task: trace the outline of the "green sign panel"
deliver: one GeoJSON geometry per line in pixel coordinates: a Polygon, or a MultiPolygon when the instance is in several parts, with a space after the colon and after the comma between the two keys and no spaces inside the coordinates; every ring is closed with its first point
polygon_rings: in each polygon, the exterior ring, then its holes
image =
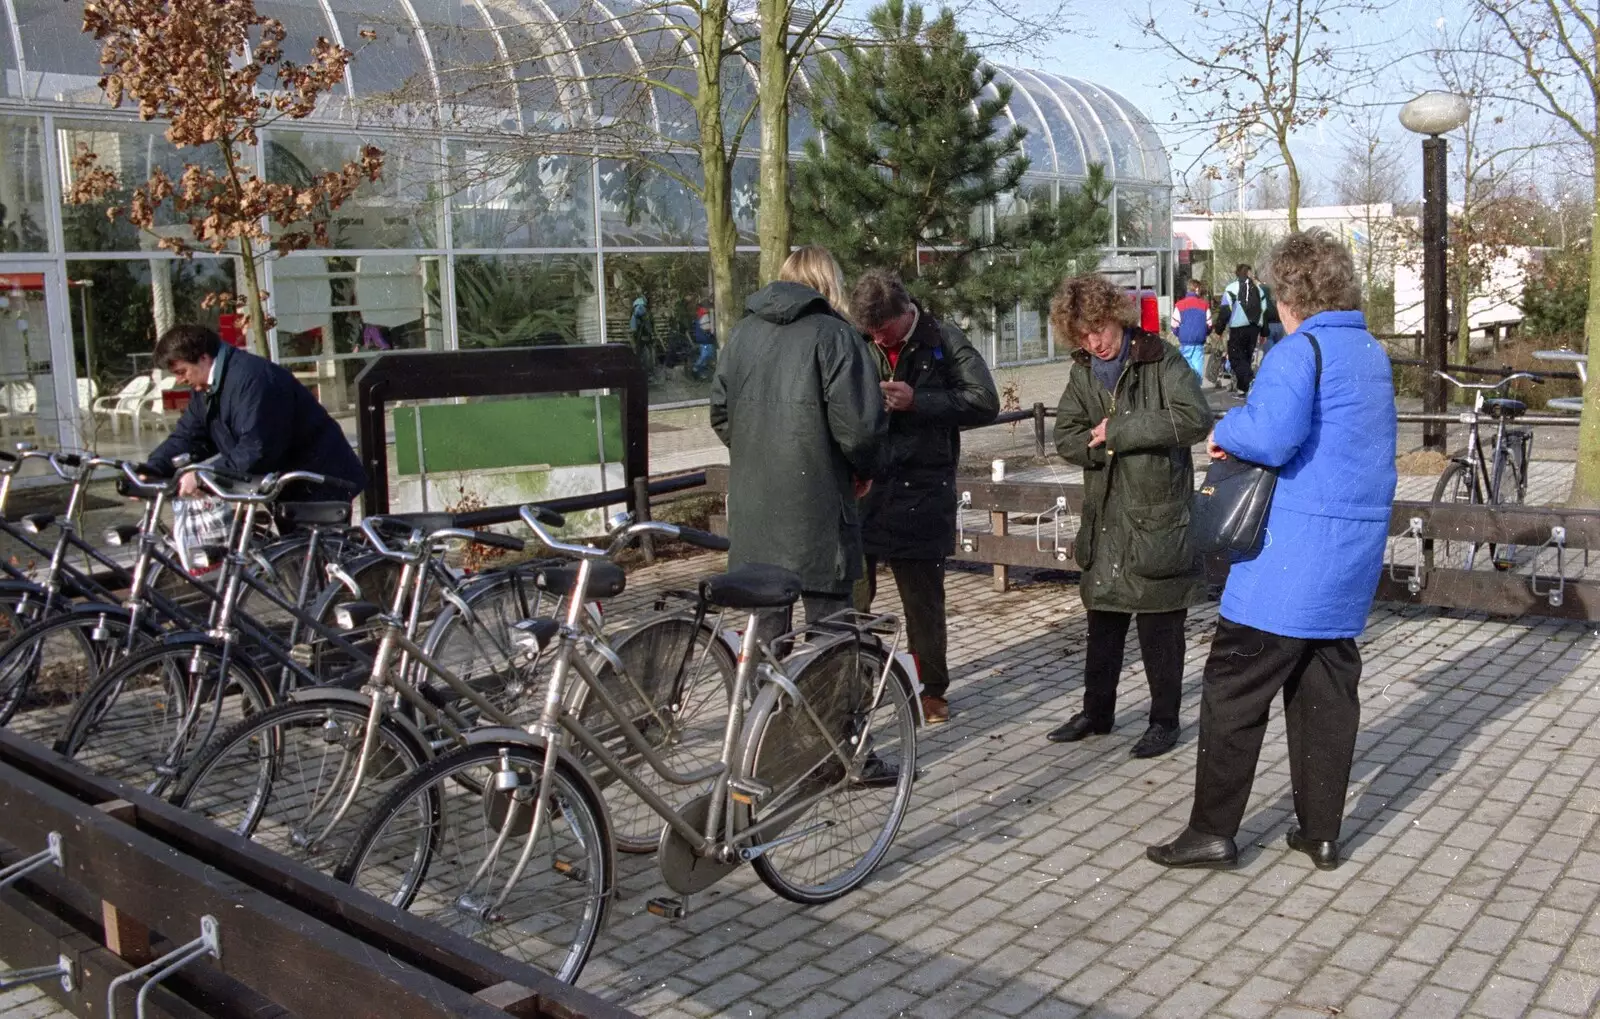
{"type": "Polygon", "coordinates": [[[469,471],[540,465],[559,467],[622,461],[623,449],[620,396],[554,396],[395,408],[395,460],[400,475],[469,471]],[[423,455],[418,462],[419,433],[423,455]]]}

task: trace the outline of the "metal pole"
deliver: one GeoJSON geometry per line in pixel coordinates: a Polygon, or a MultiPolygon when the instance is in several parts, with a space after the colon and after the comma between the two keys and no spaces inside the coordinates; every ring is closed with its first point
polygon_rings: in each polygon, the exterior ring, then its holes
{"type": "MultiPolygon", "coordinates": [[[[1447,143],[1442,137],[1434,136],[1423,141],[1423,218],[1424,359],[1430,371],[1423,384],[1423,408],[1425,413],[1440,414],[1446,410],[1445,382],[1430,372],[1446,368],[1447,293],[1447,236],[1448,222],[1447,143]]],[[[1423,427],[1424,448],[1442,453],[1446,452],[1447,432],[1444,423],[1430,422],[1423,427]]]]}

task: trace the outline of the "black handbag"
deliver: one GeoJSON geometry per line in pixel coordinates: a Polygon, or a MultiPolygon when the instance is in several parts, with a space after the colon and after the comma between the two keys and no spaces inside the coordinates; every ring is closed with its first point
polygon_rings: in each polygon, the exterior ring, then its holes
{"type": "MultiPolygon", "coordinates": [[[[1200,554],[1231,553],[1250,555],[1260,547],[1278,476],[1278,469],[1236,458],[1230,454],[1226,459],[1211,461],[1202,485],[1192,498],[1189,530],[1194,547],[1200,554]]],[[[1316,337],[1307,332],[1316,359],[1313,398],[1319,388],[1322,369],[1322,353],[1316,337]]]]}

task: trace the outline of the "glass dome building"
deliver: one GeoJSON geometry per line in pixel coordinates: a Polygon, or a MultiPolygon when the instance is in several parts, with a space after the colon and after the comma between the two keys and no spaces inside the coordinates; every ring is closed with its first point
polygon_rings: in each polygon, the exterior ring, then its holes
{"type": "MultiPolygon", "coordinates": [[[[697,178],[692,109],[674,89],[694,85],[669,15],[630,7],[625,0],[256,0],[259,13],[284,23],[288,59],[303,59],[314,39],[324,36],[357,52],[341,85],[312,117],[270,128],[251,155],[268,178],[289,181],[338,165],[369,142],[386,151],[385,176],[338,210],[327,248],[296,253],[265,264],[273,357],[295,368],[336,414],[348,409],[355,371],[377,351],[627,340],[643,317],[668,354],[708,292],[705,215],[685,182],[697,178]],[[662,154],[647,161],[626,158],[620,137],[649,138],[662,154]]],[[[103,208],[66,204],[74,154],[87,149],[128,184],[211,155],[169,146],[160,127],[109,105],[97,87],[99,46],[80,31],[82,4],[53,0],[0,0],[0,431],[34,431],[45,441],[84,446],[170,419],[170,399],[144,386],[154,336],[171,321],[196,318],[230,326],[200,304],[208,292],[235,290],[238,268],[229,258],[173,259],[150,236],[105,216],[103,208]]],[[[1005,119],[1024,128],[1033,184],[1074,187],[1091,163],[1102,164],[1115,187],[1114,216],[1101,267],[1167,295],[1171,279],[1170,174],[1167,157],[1149,120],[1121,96],[1088,82],[1021,68],[996,67],[996,80],[1014,88],[1005,119]]],[[[734,167],[734,205],[741,240],[736,272],[741,293],[753,288],[756,271],[756,144],[747,137],[734,167]]],[[[994,364],[1042,359],[1055,352],[1047,328],[1030,312],[1003,309],[984,343],[994,364]]],[[[724,78],[732,109],[748,108],[756,92],[747,64],[735,61],[724,78]]],[[[796,152],[815,131],[798,110],[790,134],[796,152]]],[[[188,229],[169,215],[156,232],[188,229]]],[[[661,399],[694,395],[666,385],[661,399]]]]}

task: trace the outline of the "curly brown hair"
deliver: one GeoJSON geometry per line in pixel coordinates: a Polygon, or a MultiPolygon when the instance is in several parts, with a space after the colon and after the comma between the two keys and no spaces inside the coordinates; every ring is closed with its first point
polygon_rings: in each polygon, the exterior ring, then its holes
{"type": "Polygon", "coordinates": [[[1099,330],[1112,323],[1127,327],[1137,323],[1137,309],[1123,289],[1101,275],[1091,273],[1064,279],[1053,296],[1050,307],[1050,323],[1056,335],[1075,347],[1081,345],[1085,333],[1099,330]]]}
{"type": "Polygon", "coordinates": [[[1266,263],[1267,280],[1279,305],[1288,307],[1301,320],[1326,311],[1360,310],[1362,305],[1361,291],[1352,255],[1344,242],[1326,230],[1314,228],[1290,234],[1277,242],[1269,252],[1266,263]]]}

